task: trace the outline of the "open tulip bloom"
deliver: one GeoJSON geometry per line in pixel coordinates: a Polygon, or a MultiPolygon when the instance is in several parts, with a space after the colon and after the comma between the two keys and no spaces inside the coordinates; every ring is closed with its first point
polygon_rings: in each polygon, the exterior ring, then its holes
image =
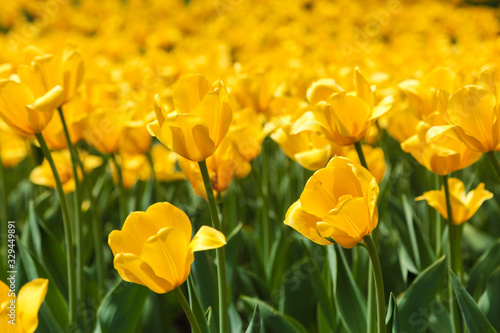
{"type": "Polygon", "coordinates": [[[114,256],[114,267],[125,281],[131,282],[143,285],[157,293],[166,293],[180,286],[189,276],[191,263],[194,259],[193,252],[218,248],[226,244],[225,238],[222,233],[208,226],[202,226],[192,238],[192,228],[190,220],[184,212],[169,203],[155,203],[144,212],[134,212],[129,215],[120,231],[116,230],[109,235],[109,244],[114,256]]]}

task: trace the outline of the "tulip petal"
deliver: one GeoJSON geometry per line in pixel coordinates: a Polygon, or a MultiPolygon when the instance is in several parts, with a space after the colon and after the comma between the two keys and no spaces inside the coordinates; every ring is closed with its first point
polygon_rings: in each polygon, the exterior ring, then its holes
{"type": "Polygon", "coordinates": [[[36,99],[33,104],[26,106],[31,110],[43,112],[50,112],[61,106],[64,100],[64,91],[61,86],[56,86],[50,90],[40,97],[36,99]]]}
{"type": "Polygon", "coordinates": [[[372,113],[370,120],[374,120],[380,117],[386,113],[391,109],[394,102],[394,97],[392,96],[388,96],[383,99],[373,108],[372,113]]]}
{"type": "MultiPolygon", "coordinates": [[[[21,84],[11,80],[2,80],[0,83],[0,117],[10,127],[18,133],[22,135],[31,135],[36,133],[34,130],[41,128],[37,122],[36,124],[36,128],[32,128],[29,119],[31,110],[26,109],[26,105],[33,103],[35,99],[29,88],[21,84]]],[[[36,118],[31,121],[36,122],[36,118]]]]}
{"type": "Polygon", "coordinates": [[[300,200],[298,200],[293,204],[291,205],[286,214],[284,224],[288,225],[296,230],[304,236],[314,242],[321,245],[331,245],[332,243],[319,235],[316,224],[322,219],[311,214],[304,210],[301,206],[300,200]]]}
{"type": "Polygon", "coordinates": [[[173,99],[176,111],[181,114],[191,112],[195,107],[204,97],[212,88],[212,87],[205,77],[200,74],[190,74],[182,77],[178,82],[174,90],[173,99]]]}
{"type": "Polygon", "coordinates": [[[198,162],[204,160],[213,153],[215,144],[210,137],[209,130],[205,121],[197,115],[189,114],[171,114],[164,122],[161,126],[161,135],[156,137],[170,149],[189,160],[198,162]]]}
{"type": "Polygon", "coordinates": [[[332,107],[337,122],[337,126],[336,130],[343,136],[357,137],[365,131],[369,125],[369,120],[372,114],[371,112],[371,108],[368,103],[364,100],[355,96],[351,96],[343,92],[339,93],[336,93],[331,96],[328,101],[332,107]]]}
{"type": "Polygon", "coordinates": [[[444,197],[444,192],[435,190],[430,191],[426,192],[421,196],[420,196],[414,199],[417,201],[426,200],[428,205],[434,208],[435,209],[446,219],[448,218],[445,196],[444,197]]]}
{"type": "Polygon", "coordinates": [[[331,237],[344,248],[351,248],[363,239],[364,236],[369,235],[371,231],[370,226],[372,222],[371,217],[368,210],[368,206],[365,198],[361,197],[357,197],[345,196],[345,199],[339,199],[339,205],[323,217],[323,222],[318,223],[318,232],[324,237],[331,237]]]}
{"type": "Polygon", "coordinates": [[[227,242],[223,233],[213,228],[206,226],[202,226],[195,235],[191,241],[189,246],[192,252],[214,249],[224,246],[227,242]]]}
{"type": "Polygon", "coordinates": [[[468,213],[465,220],[469,220],[477,211],[484,201],[488,200],[494,197],[492,193],[484,189],[485,186],[484,183],[480,183],[475,190],[468,192],[466,204],[468,209],[468,213]]]}
{"type": "Polygon", "coordinates": [[[140,258],[149,265],[157,276],[162,278],[170,283],[174,288],[180,286],[188,277],[190,270],[190,266],[194,258],[192,253],[188,248],[189,242],[184,236],[183,231],[177,228],[164,228],[159,231],[158,234],[148,239],[144,245],[141,253],[140,258]]]}
{"type": "Polygon", "coordinates": [[[192,236],[192,226],[188,216],[181,210],[175,206],[167,202],[162,202],[160,203],[156,203],[150,206],[146,211],[146,213],[151,220],[156,225],[157,231],[164,228],[169,227],[174,227],[180,229],[184,234],[185,238],[189,241],[192,236]]]}
{"type": "Polygon", "coordinates": [[[359,68],[355,68],[354,82],[356,94],[356,97],[360,98],[366,102],[369,106],[373,107],[375,103],[375,95],[370,86],[359,70],[359,68]]]}
{"type": "Polygon", "coordinates": [[[159,230],[158,225],[144,212],[132,212],[127,218],[123,225],[122,231],[116,230],[111,232],[108,239],[108,243],[112,251],[115,256],[120,253],[130,253],[139,256],[141,252],[143,244],[151,237],[157,234],[159,230]]]}
{"type": "Polygon", "coordinates": [[[136,283],[147,287],[153,291],[160,294],[168,292],[175,288],[171,283],[157,276],[149,265],[142,260],[137,256],[133,254],[124,253],[120,253],[115,256],[113,264],[122,279],[128,282],[136,283]]]}
{"type": "Polygon", "coordinates": [[[303,191],[300,197],[300,201],[303,209],[313,215],[320,217],[320,218],[326,214],[337,205],[337,198],[334,197],[333,192],[334,184],[333,173],[331,169],[325,168],[317,171],[313,175],[307,182],[303,191]]]}
{"type": "Polygon", "coordinates": [[[307,99],[312,106],[316,105],[319,101],[326,101],[333,93],[343,91],[343,89],[337,84],[335,80],[326,78],[313,82],[307,90],[307,99]]]}
{"type": "Polygon", "coordinates": [[[232,111],[229,104],[229,100],[226,89],[221,83],[214,91],[208,92],[200,103],[199,103],[192,109],[191,114],[196,115],[203,119],[207,126],[209,135],[215,144],[216,148],[221,143],[228,130],[232,120],[232,111]]]}
{"type": "Polygon", "coordinates": [[[24,332],[35,332],[38,325],[38,313],[41,305],[46,295],[49,281],[47,279],[39,278],[27,283],[20,289],[17,297],[18,323],[22,328],[24,332]]]}
{"type": "Polygon", "coordinates": [[[456,91],[450,100],[448,112],[451,122],[460,127],[469,135],[479,140],[484,147],[489,151],[495,148],[496,144],[494,145],[492,141],[492,131],[494,119],[495,97],[489,90],[476,86],[466,86],[456,91]]]}
{"type": "Polygon", "coordinates": [[[294,159],[302,166],[310,170],[315,171],[325,166],[331,156],[331,149],[330,145],[326,145],[326,146],[315,148],[297,153],[294,155],[294,159]]]}

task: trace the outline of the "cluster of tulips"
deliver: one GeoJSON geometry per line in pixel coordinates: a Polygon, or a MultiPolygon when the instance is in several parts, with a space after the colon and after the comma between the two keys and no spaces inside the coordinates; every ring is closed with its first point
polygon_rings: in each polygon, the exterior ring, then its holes
{"type": "Polygon", "coordinates": [[[0,215],[1,233],[0,332],[204,332],[494,332],[500,330],[500,230],[499,219],[500,171],[500,65],[497,58],[500,28],[497,9],[460,3],[388,1],[313,1],[177,0],[47,1],[20,0],[0,2],[0,215]]]}

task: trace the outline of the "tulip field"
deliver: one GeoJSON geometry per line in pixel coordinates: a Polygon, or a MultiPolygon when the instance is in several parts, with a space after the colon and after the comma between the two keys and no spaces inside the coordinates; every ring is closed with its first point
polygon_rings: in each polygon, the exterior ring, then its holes
{"type": "Polygon", "coordinates": [[[414,1],[400,0],[0,0],[0,332],[193,333],[387,333],[487,333],[500,331],[500,14],[499,0],[414,1]]]}

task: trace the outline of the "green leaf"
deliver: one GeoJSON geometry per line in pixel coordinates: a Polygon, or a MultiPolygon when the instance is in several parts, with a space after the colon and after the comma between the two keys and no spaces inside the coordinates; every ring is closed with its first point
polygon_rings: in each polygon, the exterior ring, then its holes
{"type": "Polygon", "coordinates": [[[241,299],[246,303],[255,308],[257,305],[259,306],[260,314],[263,320],[265,327],[269,328],[271,332],[303,333],[307,333],[307,331],[301,323],[294,319],[284,314],[279,312],[275,309],[263,301],[258,299],[245,296],[241,296],[241,299]]]}
{"type": "Polygon", "coordinates": [[[48,288],[44,303],[47,307],[48,311],[42,309],[41,314],[50,326],[56,326],[59,331],[63,331],[67,329],[69,315],[68,310],[68,306],[61,292],[51,276],[46,270],[44,266],[39,262],[31,251],[27,248],[23,242],[19,241],[17,243],[19,249],[20,255],[23,266],[30,281],[39,278],[45,278],[49,280],[48,288]]]}
{"type": "Polygon", "coordinates": [[[390,294],[390,295],[388,307],[385,321],[386,321],[387,332],[398,333],[400,332],[399,323],[398,312],[398,308],[396,300],[393,293],[390,294]]]}
{"type": "Polygon", "coordinates": [[[97,311],[97,324],[95,330],[96,333],[121,332],[125,333],[128,332],[132,333],[137,332],[137,327],[140,321],[143,307],[147,298],[149,292],[147,288],[143,286],[119,280],[115,285],[108,293],[103,300],[97,311]]]}
{"type": "MultiPolygon", "coordinates": [[[[327,288],[326,288],[321,275],[321,271],[316,259],[312,254],[307,244],[304,243],[304,247],[306,250],[308,255],[311,262],[311,268],[310,272],[312,288],[313,288],[316,298],[319,302],[325,316],[329,319],[329,323],[331,330],[335,330],[335,324],[336,314],[333,305],[334,300],[329,298],[328,295],[327,288]]],[[[306,242],[305,238],[303,242],[306,242]]]]}
{"type": "Polygon", "coordinates": [[[207,320],[200,301],[198,295],[198,293],[194,284],[192,276],[190,275],[187,281],[189,300],[190,305],[201,329],[203,333],[208,333],[210,332],[207,320]]]}
{"type": "Polygon", "coordinates": [[[481,297],[478,303],[479,307],[496,330],[500,330],[500,317],[498,314],[500,307],[500,266],[494,272],[489,279],[487,285],[486,290],[481,297]]]}
{"type": "Polygon", "coordinates": [[[256,305],[253,314],[252,318],[245,332],[246,333],[259,333],[261,332],[260,327],[261,318],[260,317],[259,305],[257,303],[256,305]]]}
{"type": "Polygon", "coordinates": [[[436,333],[447,332],[452,332],[452,326],[450,318],[446,310],[441,301],[436,298],[432,304],[432,312],[429,318],[429,322],[428,327],[431,331],[436,333]]]}
{"type": "Polygon", "coordinates": [[[495,244],[490,247],[477,261],[470,271],[470,276],[467,287],[468,292],[472,295],[480,295],[484,292],[480,284],[485,284],[488,279],[495,269],[500,266],[500,239],[495,244]]]}
{"type": "Polygon", "coordinates": [[[428,319],[431,311],[431,304],[438,292],[446,287],[445,279],[446,275],[446,262],[444,256],[420,273],[410,286],[403,297],[398,306],[399,310],[400,325],[401,331],[409,331],[422,330],[426,328],[428,323],[428,319]]]}
{"type": "Polygon", "coordinates": [[[489,322],[472,297],[465,289],[459,281],[455,274],[454,274],[450,268],[449,275],[451,279],[454,292],[456,297],[464,320],[467,328],[469,332],[474,333],[485,333],[496,332],[489,322]]]}
{"type": "Polygon", "coordinates": [[[327,246],[330,269],[334,280],[336,300],[336,304],[343,324],[347,328],[352,332],[365,332],[367,325],[367,306],[366,301],[354,280],[342,250],[339,246],[327,246]]]}

